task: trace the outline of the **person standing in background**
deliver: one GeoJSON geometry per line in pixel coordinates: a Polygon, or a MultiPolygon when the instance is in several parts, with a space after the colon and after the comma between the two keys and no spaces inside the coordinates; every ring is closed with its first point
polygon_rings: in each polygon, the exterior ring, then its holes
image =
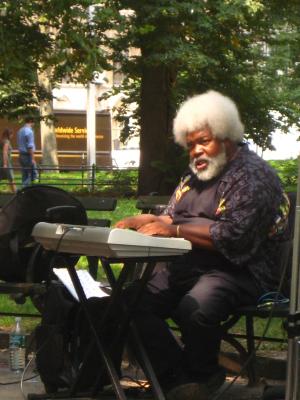
{"type": "Polygon", "coordinates": [[[10,187],[12,192],[15,193],[17,191],[15,182],[14,181],[14,177],[12,161],[11,152],[12,152],[11,139],[13,135],[13,131],[11,129],[7,128],[3,130],[0,147],[0,159],[2,169],[1,172],[1,178],[3,179],[7,179],[9,182],[10,187]]]}
{"type": "Polygon", "coordinates": [[[34,119],[31,117],[26,117],[24,126],[17,132],[17,141],[19,153],[19,161],[21,166],[22,172],[22,187],[30,186],[37,176],[36,164],[34,155],[35,153],[35,144],[33,127],[34,125],[34,119]]]}

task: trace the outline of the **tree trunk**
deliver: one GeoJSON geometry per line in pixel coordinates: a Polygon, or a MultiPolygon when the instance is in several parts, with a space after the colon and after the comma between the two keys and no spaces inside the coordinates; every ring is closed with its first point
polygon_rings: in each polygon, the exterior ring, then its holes
{"type": "MultiPolygon", "coordinates": [[[[51,100],[47,101],[41,101],[40,106],[40,116],[46,118],[41,120],[40,127],[41,125],[41,140],[42,160],[42,164],[47,166],[54,167],[58,166],[57,149],[57,145],[55,131],[54,120],[46,117],[53,115],[53,104],[51,100]]],[[[52,89],[51,84],[46,72],[43,72],[39,77],[40,83],[43,87],[48,93],[52,93],[52,89]]]]}
{"type": "MultiPolygon", "coordinates": [[[[53,101],[49,99],[40,102],[40,114],[42,118],[40,125],[41,131],[41,140],[42,160],[42,164],[46,166],[53,167],[58,167],[57,146],[54,123],[53,119],[47,118],[54,115],[53,110],[53,101]]],[[[42,68],[38,75],[39,84],[45,91],[50,96],[52,96],[52,85],[50,77],[51,77],[51,68],[49,67],[47,68],[42,68]]],[[[48,26],[41,24],[40,29],[42,33],[47,35],[54,31],[48,26]]]]}
{"type": "Polygon", "coordinates": [[[173,115],[171,111],[170,98],[170,94],[172,83],[172,76],[169,68],[164,66],[153,67],[144,65],[142,73],[141,88],[140,113],[141,119],[140,144],[140,162],[138,186],[138,195],[146,195],[152,192],[157,192],[160,194],[170,194],[171,188],[164,172],[166,165],[172,161],[168,159],[169,147],[172,142],[172,119],[173,115]]]}

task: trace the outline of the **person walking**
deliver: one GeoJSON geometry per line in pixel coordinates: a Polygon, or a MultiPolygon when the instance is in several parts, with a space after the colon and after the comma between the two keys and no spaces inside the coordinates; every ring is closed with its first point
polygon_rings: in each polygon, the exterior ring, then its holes
{"type": "Polygon", "coordinates": [[[26,117],[24,126],[17,132],[17,141],[19,153],[19,160],[22,172],[22,187],[30,186],[37,177],[37,172],[35,158],[34,156],[35,152],[35,144],[33,127],[34,125],[34,119],[31,117],[26,117]]]}
{"type": "Polygon", "coordinates": [[[14,181],[14,176],[13,169],[11,151],[12,153],[11,139],[13,135],[13,131],[11,129],[7,128],[5,128],[2,134],[0,146],[0,164],[2,168],[1,173],[1,178],[3,179],[7,179],[12,192],[15,193],[17,191],[15,182],[14,181]]]}

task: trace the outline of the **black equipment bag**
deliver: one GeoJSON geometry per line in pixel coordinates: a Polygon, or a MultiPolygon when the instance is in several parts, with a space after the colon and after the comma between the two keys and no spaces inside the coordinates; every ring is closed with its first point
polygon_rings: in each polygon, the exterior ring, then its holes
{"type": "Polygon", "coordinates": [[[41,324],[37,326],[35,330],[36,350],[36,366],[47,393],[55,392],[60,388],[69,387],[73,374],[69,356],[68,345],[71,334],[70,325],[70,315],[76,315],[78,305],[64,287],[58,284],[50,284],[44,297],[44,301],[41,324]]]}
{"type": "MultiPolygon", "coordinates": [[[[45,297],[41,323],[35,330],[36,346],[36,366],[47,393],[53,393],[65,388],[73,388],[77,392],[87,391],[96,388],[100,389],[110,382],[104,369],[100,354],[97,347],[89,324],[79,302],[75,300],[61,283],[53,281],[49,284],[45,297]]],[[[99,323],[107,305],[107,298],[91,298],[86,302],[96,330],[109,346],[111,336],[117,329],[114,318],[107,322],[104,327],[100,328],[99,323]]],[[[116,368],[120,373],[121,355],[124,344],[122,339],[114,349],[114,361],[116,368]]]]}
{"type": "MultiPolygon", "coordinates": [[[[38,246],[31,234],[32,230],[35,224],[39,222],[56,222],[87,225],[87,217],[86,212],[80,201],[65,191],[61,189],[45,185],[35,185],[24,188],[19,191],[4,205],[0,211],[0,279],[9,282],[23,282],[27,280],[27,269],[29,260],[34,250],[38,246]]],[[[40,281],[44,279],[48,272],[48,259],[43,251],[40,261],[38,279],[32,278],[33,281],[40,281]]]]}

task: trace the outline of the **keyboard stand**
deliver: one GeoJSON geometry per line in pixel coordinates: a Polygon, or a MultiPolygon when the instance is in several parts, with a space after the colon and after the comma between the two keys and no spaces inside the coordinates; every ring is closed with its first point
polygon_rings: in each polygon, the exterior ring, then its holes
{"type": "MultiPolygon", "coordinates": [[[[130,310],[123,310],[125,317],[123,317],[122,325],[125,327],[128,326],[130,338],[134,346],[133,353],[137,352],[139,361],[143,364],[141,366],[145,375],[150,383],[154,396],[155,400],[164,400],[165,398],[160,386],[147,354],[141,341],[137,330],[133,321],[131,321],[131,315],[130,310]]],[[[162,257],[150,260],[139,258],[135,260],[134,265],[128,264],[124,265],[123,271],[124,269],[124,283],[128,280],[128,276],[130,277],[132,273],[132,268],[135,268],[136,263],[146,263],[143,274],[141,278],[139,290],[136,293],[135,300],[134,298],[132,308],[135,308],[145,288],[147,283],[151,277],[154,267],[158,261],[162,261],[162,257]]],[[[120,282],[116,280],[111,268],[110,263],[102,257],[101,262],[111,287],[119,289],[120,282]]],[[[170,261],[170,257],[164,257],[164,261],[170,261]]]]}
{"type": "Polygon", "coordinates": [[[76,387],[76,382],[78,382],[80,375],[80,370],[71,389],[48,394],[28,394],[27,400],[50,399],[67,399],[83,397],[95,397],[99,391],[99,384],[104,371],[107,373],[112,385],[112,387],[118,400],[127,400],[127,397],[121,385],[119,377],[113,362],[113,355],[110,351],[114,346],[125,334],[129,333],[134,349],[138,354],[142,369],[150,383],[155,400],[166,400],[152,367],[134,324],[131,320],[132,310],[136,307],[157,262],[174,260],[177,256],[156,256],[154,257],[131,257],[125,260],[120,258],[114,259],[100,258],[105,272],[112,289],[106,310],[101,320],[101,326],[105,326],[108,316],[116,310],[119,306],[122,292],[124,285],[128,280],[136,263],[145,263],[146,267],[140,280],[140,285],[129,308],[124,306],[118,322],[119,326],[118,333],[112,338],[109,347],[104,343],[98,333],[94,325],[83,289],[77,275],[75,267],[70,265],[67,267],[84,313],[86,317],[91,330],[94,342],[91,341],[90,346],[95,344],[103,363],[99,371],[97,381],[92,389],[90,393],[78,393],[76,387]],[[114,263],[123,263],[123,267],[118,278],[115,278],[110,265],[114,263]]]}

